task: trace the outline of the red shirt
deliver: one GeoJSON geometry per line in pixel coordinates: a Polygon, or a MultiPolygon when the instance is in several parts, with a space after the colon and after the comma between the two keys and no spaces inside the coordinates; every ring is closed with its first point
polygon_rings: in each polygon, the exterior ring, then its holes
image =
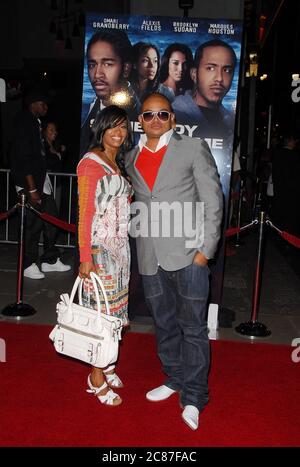
{"type": "Polygon", "coordinates": [[[167,145],[165,145],[156,152],[149,150],[145,145],[142,149],[138,157],[136,164],[136,168],[137,168],[147,184],[151,192],[155,183],[160,166],[167,148],[167,145]]]}

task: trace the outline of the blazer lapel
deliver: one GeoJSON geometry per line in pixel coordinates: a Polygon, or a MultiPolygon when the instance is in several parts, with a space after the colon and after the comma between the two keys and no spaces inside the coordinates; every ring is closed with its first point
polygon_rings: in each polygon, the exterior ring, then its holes
{"type": "Polygon", "coordinates": [[[135,149],[133,151],[134,153],[132,157],[133,157],[133,164],[134,172],[138,180],[145,190],[146,187],[147,192],[150,192],[150,190],[146,182],[143,177],[139,171],[136,167],[136,163],[139,155],[140,153],[138,144],[135,149]]]}

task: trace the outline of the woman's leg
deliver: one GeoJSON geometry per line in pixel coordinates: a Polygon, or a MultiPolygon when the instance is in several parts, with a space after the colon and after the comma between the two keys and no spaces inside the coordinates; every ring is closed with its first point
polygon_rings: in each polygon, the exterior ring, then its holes
{"type": "MultiPolygon", "coordinates": [[[[104,380],[103,370],[100,368],[92,367],[91,377],[90,375],[91,382],[95,387],[99,387],[104,383],[105,379],[104,380]]],[[[105,392],[104,393],[105,395],[105,392]]]]}
{"type": "MultiPolygon", "coordinates": [[[[97,397],[105,396],[111,389],[106,383],[106,380],[103,373],[103,369],[94,367],[92,367],[92,370],[90,376],[90,381],[93,387],[95,388],[99,388],[103,385],[106,384],[103,389],[101,391],[97,392],[97,397]]],[[[122,401],[122,400],[119,395],[115,395],[117,396],[113,398],[112,403],[112,404],[109,405],[120,405],[122,401]]]]}
{"type": "Polygon", "coordinates": [[[115,364],[111,364],[113,365],[109,365],[103,372],[107,382],[108,386],[113,389],[116,389],[124,387],[124,386],[121,380],[117,374],[115,372],[115,364]]]}

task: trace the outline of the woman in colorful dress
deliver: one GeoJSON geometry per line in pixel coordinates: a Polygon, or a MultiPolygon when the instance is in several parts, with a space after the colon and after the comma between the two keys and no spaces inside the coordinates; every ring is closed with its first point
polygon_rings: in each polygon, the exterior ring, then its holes
{"type": "MultiPolygon", "coordinates": [[[[131,186],[124,173],[122,158],[123,153],[132,147],[132,134],[129,120],[125,111],[117,106],[112,105],[102,110],[97,116],[92,127],[92,136],[88,151],[80,161],[77,168],[79,197],[79,222],[78,231],[80,258],[79,276],[84,279],[83,294],[83,305],[93,308],[97,308],[95,295],[90,277],[92,271],[96,273],[103,282],[107,295],[111,314],[120,318],[124,326],[128,325],[128,289],[130,266],[130,255],[128,234],[129,206],[131,195],[131,186]]],[[[112,390],[124,386],[115,372],[115,365],[111,365],[107,368],[99,368],[93,367],[88,379],[89,392],[97,396],[100,402],[107,405],[114,406],[121,404],[122,398],[112,390]]],[[[106,312],[104,300],[102,306],[102,312],[106,312]]]]}

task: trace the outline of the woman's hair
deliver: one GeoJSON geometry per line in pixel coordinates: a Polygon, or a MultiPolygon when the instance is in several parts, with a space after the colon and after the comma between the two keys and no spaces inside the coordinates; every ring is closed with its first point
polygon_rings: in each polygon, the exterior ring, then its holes
{"type": "Polygon", "coordinates": [[[127,129],[127,135],[122,145],[119,150],[116,160],[116,162],[120,169],[122,174],[126,176],[124,165],[124,152],[129,151],[133,146],[133,138],[130,121],[125,110],[115,105],[110,105],[98,113],[95,119],[91,128],[91,138],[88,147],[88,151],[89,151],[96,147],[104,151],[103,141],[103,137],[106,130],[113,128],[122,123],[126,121],[127,129]]]}
{"type": "MultiPolygon", "coordinates": [[[[45,144],[49,145],[48,141],[45,135],[47,129],[49,125],[53,125],[56,127],[57,133],[58,134],[58,125],[56,121],[50,119],[42,122],[42,125],[41,125],[44,136],[44,140],[45,144]]],[[[52,141],[52,146],[53,146],[55,150],[60,151],[61,142],[58,136],[57,136],[53,142],[52,141]]]]}
{"type": "Polygon", "coordinates": [[[170,58],[173,53],[178,51],[184,54],[186,61],[186,66],[187,64],[186,70],[182,77],[180,84],[180,88],[184,91],[193,87],[193,82],[190,76],[190,70],[193,65],[193,57],[192,53],[190,49],[187,45],[179,43],[173,43],[166,48],[162,57],[161,65],[160,70],[160,82],[162,83],[168,79],[169,73],[169,62],[170,58]]]}
{"type": "Polygon", "coordinates": [[[200,62],[202,58],[204,49],[208,47],[223,47],[228,49],[231,54],[233,63],[233,68],[235,68],[237,62],[237,58],[234,50],[232,46],[231,46],[227,43],[219,39],[215,39],[206,42],[202,44],[197,48],[195,52],[194,62],[194,66],[197,70],[198,69],[200,62]]]}
{"type": "Polygon", "coordinates": [[[153,43],[137,42],[133,47],[133,65],[129,80],[136,91],[138,91],[139,82],[139,78],[138,67],[139,58],[143,55],[150,49],[155,49],[157,56],[157,70],[154,80],[148,80],[147,87],[142,97],[144,97],[149,94],[153,92],[157,89],[158,85],[158,79],[160,63],[160,54],[158,48],[153,43]]]}
{"type": "Polygon", "coordinates": [[[46,130],[50,124],[56,125],[55,126],[58,131],[58,125],[55,121],[50,119],[51,120],[44,120],[41,125],[43,131],[47,131],[46,130]]]}

